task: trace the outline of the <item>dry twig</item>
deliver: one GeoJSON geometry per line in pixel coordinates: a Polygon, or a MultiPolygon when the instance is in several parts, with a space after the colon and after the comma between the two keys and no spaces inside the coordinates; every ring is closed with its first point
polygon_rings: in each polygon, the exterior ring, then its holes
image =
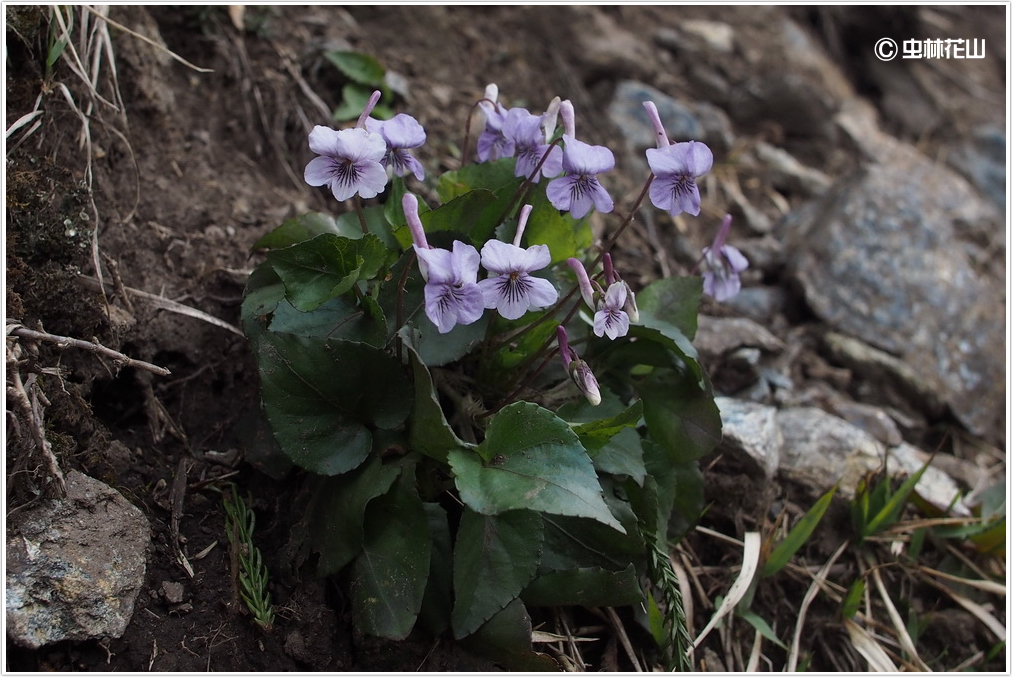
{"type": "Polygon", "coordinates": [[[169,370],[151,363],[131,358],[119,352],[106,347],[97,342],[91,342],[74,338],[50,334],[46,332],[32,330],[18,324],[7,324],[7,334],[25,339],[52,343],[61,348],[74,347],[111,358],[117,366],[126,366],[149,371],[162,376],[166,376],[172,374],[169,370]]]}

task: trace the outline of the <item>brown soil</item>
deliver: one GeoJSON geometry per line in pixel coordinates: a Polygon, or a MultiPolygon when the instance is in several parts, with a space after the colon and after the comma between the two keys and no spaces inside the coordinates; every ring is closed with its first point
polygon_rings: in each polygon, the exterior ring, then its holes
{"type": "MultiPolygon", "coordinates": [[[[250,245],[285,218],[308,210],[339,211],[330,194],[303,184],[308,128],[329,122],[310,91],[331,109],[339,102],[342,77],[321,55],[326,49],[351,49],[371,54],[408,84],[397,108],[418,117],[430,139],[421,156],[431,173],[454,166],[453,149],[462,146],[467,112],[489,81],[513,104],[541,108],[556,94],[573,99],[581,120],[581,135],[607,145],[620,138],[604,112],[619,79],[639,78],[663,90],[685,92],[689,63],[653,46],[635,60],[622,45],[591,54],[584,46],[590,34],[618,43],[691,17],[731,22],[761,50],[763,22],[786,11],[768,8],[755,17],[744,8],[670,7],[246,7],[244,32],[234,28],[224,7],[115,7],[110,16],[211,73],[198,73],[129,34],[111,30],[123,112],[100,103],[91,111],[91,162],[80,150],[81,121],[54,83],[64,82],[82,107],[88,92],[61,61],[48,81],[44,69],[48,9],[8,17],[7,116],[10,126],[44,93],[42,127],[7,157],[7,318],[53,333],[87,339],[172,370],[167,378],[116,366],[90,353],[40,344],[31,366],[61,368],[60,386],[47,386],[46,422],[59,462],[110,484],[146,513],[153,528],[146,583],[125,636],[116,640],[60,644],[29,652],[8,641],[7,669],[19,671],[339,671],[484,670],[496,667],[446,641],[417,633],[397,644],[354,635],[341,580],[319,580],[291,532],[300,522],[300,474],[263,465],[272,441],[260,422],[257,371],[245,338],[219,326],[160,307],[123,287],[170,299],[237,326],[244,280],[256,262],[250,245]],[[278,617],[272,632],[258,630],[238,600],[230,568],[221,497],[207,480],[227,475],[251,496],[257,519],[256,541],[265,555],[278,617]],[[192,577],[175,561],[170,488],[181,472],[188,480],[178,539],[193,568],[192,577]],[[97,293],[91,235],[95,228],[107,298],[97,293]],[[182,583],[183,600],[165,594],[164,583],[182,583]],[[94,207],[87,189],[91,164],[94,207]]],[[[707,470],[708,497],[734,497],[709,510],[704,525],[738,537],[784,505],[805,510],[814,497],[794,486],[763,487],[716,460],[707,470]]],[[[928,594],[925,613],[943,604],[929,633],[943,670],[990,646],[975,619],[928,594]],[[962,629],[957,642],[945,633],[962,629]]],[[[39,458],[8,442],[8,513],[35,500],[47,483],[39,458]]],[[[786,577],[761,589],[754,606],[779,632],[791,627],[809,579],[786,577]]],[[[831,173],[854,161],[830,140],[796,137],[758,122],[739,133],[775,137],[804,159],[821,157],[831,173]]],[[[810,611],[812,670],[839,669],[828,658],[843,632],[831,604],[819,602],[810,611]]],[[[698,565],[733,567],[741,551],[696,534],[685,540],[698,565]]],[[[859,15],[796,13],[818,38],[850,36],[859,15]]],[[[831,535],[814,540],[805,556],[811,563],[823,563],[848,533],[846,513],[828,517],[831,535]]],[[[612,632],[586,656],[595,668],[631,669],[612,632]]],[[[708,569],[699,580],[711,597],[726,592],[730,578],[708,569]]],[[[657,264],[631,259],[635,282],[661,275],[657,264]]],[[[622,611],[632,641],[646,647],[652,640],[622,611]]],[[[98,93],[115,102],[116,91],[106,62],[98,93]]],[[[571,620],[578,625],[602,625],[600,617],[577,609],[571,620]]],[[[745,81],[744,64],[727,61],[728,81],[745,81]]],[[[696,632],[707,622],[712,609],[695,609],[696,632]]],[[[708,655],[725,651],[715,634],[707,641],[708,655]]],[[[630,177],[626,198],[617,201],[628,208],[636,190],[630,177]]],[[[544,612],[545,629],[555,630],[556,614],[544,612]]],[[[753,634],[740,626],[738,632],[747,650],[753,634]]],[[[687,262],[673,258],[669,269],[684,270],[687,262]]]]}

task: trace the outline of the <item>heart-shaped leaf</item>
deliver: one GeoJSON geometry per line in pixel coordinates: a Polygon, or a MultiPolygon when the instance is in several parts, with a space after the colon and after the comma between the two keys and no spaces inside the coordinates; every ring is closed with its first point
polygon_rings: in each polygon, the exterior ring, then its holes
{"type": "Polygon", "coordinates": [[[455,601],[452,616],[452,623],[455,639],[467,636],[518,596],[534,576],[540,559],[543,530],[541,518],[536,512],[525,510],[508,511],[498,515],[484,515],[465,508],[457,535],[454,557],[454,583],[455,601]]]}
{"type": "Polygon", "coordinates": [[[369,234],[358,240],[326,233],[305,242],[269,252],[267,260],[284,283],[287,297],[295,308],[304,312],[312,310],[328,300],[347,292],[359,280],[373,278],[386,261],[387,249],[380,239],[369,234]]]}
{"type": "Polygon", "coordinates": [[[643,594],[635,567],[630,563],[624,570],[616,571],[595,567],[591,567],[549,572],[539,576],[523,591],[522,598],[527,605],[548,607],[577,605],[589,607],[600,606],[621,606],[637,604],[643,601],[643,594]]]}
{"type": "Polygon", "coordinates": [[[286,455],[303,468],[324,475],[340,474],[356,467],[365,459],[372,446],[372,436],[367,426],[392,429],[405,422],[413,406],[413,388],[402,367],[390,354],[368,345],[341,340],[268,332],[261,335],[255,345],[261,379],[264,408],[279,443],[286,455]]]}
{"type": "Polygon", "coordinates": [[[457,487],[465,504],[480,513],[494,515],[510,510],[529,509],[552,514],[592,518],[625,534],[625,529],[609,511],[591,460],[570,427],[555,415],[533,403],[517,402],[501,410],[495,417],[486,432],[486,438],[475,451],[451,450],[448,458],[456,476],[457,487]]]}
{"type": "Polygon", "coordinates": [[[416,491],[413,467],[407,467],[390,491],[370,502],[366,511],[362,551],[352,565],[350,590],[353,616],[357,630],[371,635],[393,639],[403,639],[410,633],[420,610],[429,574],[432,540],[426,511],[416,491]]]}

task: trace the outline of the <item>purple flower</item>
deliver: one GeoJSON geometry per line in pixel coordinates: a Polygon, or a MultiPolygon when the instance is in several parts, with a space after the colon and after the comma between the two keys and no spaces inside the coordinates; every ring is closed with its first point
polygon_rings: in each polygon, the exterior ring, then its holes
{"type": "Polygon", "coordinates": [[[592,371],[587,363],[578,357],[577,353],[569,345],[566,329],[560,325],[557,329],[557,339],[562,362],[570,377],[585,396],[592,407],[601,404],[601,397],[599,385],[592,371]]]}
{"type": "Polygon", "coordinates": [[[480,318],[485,309],[483,293],[476,281],[480,258],[476,248],[460,241],[454,241],[452,251],[430,247],[427,243],[422,225],[419,218],[417,197],[410,193],[405,193],[402,204],[408,225],[412,235],[421,273],[426,282],[424,290],[426,314],[441,333],[447,333],[457,324],[471,324],[480,318]]]}
{"type": "Polygon", "coordinates": [[[594,317],[594,334],[600,337],[606,335],[613,340],[629,333],[630,319],[624,309],[627,299],[627,289],[624,283],[616,283],[609,286],[603,300],[599,304],[599,308],[594,317]]]}
{"type": "Polygon", "coordinates": [[[607,191],[603,188],[598,180],[597,175],[614,169],[615,160],[612,152],[604,146],[591,146],[567,134],[564,138],[564,147],[562,167],[566,174],[551,181],[546,190],[548,199],[556,209],[570,212],[575,219],[583,218],[593,206],[602,213],[608,213],[612,211],[614,203],[607,191]]]}
{"type": "Polygon", "coordinates": [[[739,273],[745,270],[749,265],[747,260],[738,249],[725,243],[730,230],[731,216],[726,215],[712,245],[703,249],[703,264],[706,269],[703,274],[703,291],[720,303],[729,300],[738,294],[741,288],[739,273]]]}
{"type": "Polygon", "coordinates": [[[498,92],[497,86],[493,83],[486,87],[484,98],[479,102],[479,106],[485,117],[485,128],[477,141],[477,155],[479,162],[493,161],[503,157],[512,157],[514,153],[513,141],[504,135],[503,126],[508,111],[502,104],[497,102],[498,92]]]}
{"type": "Polygon", "coordinates": [[[688,141],[646,151],[648,163],[655,177],[649,189],[649,193],[652,204],[659,209],[666,210],[673,216],[685,211],[694,216],[700,213],[700,196],[696,179],[705,174],[711,169],[713,161],[712,153],[706,145],[700,142],[688,141]]]}
{"type": "Polygon", "coordinates": [[[424,166],[407,150],[419,147],[425,143],[426,135],[423,128],[414,117],[406,114],[399,114],[384,122],[373,118],[366,118],[365,126],[368,131],[380,134],[386,143],[386,152],[381,162],[389,171],[398,176],[404,176],[411,173],[420,181],[425,177],[424,166]]]}
{"type": "Polygon", "coordinates": [[[374,197],[384,190],[387,180],[387,174],[381,162],[386,152],[386,144],[381,136],[358,127],[338,131],[322,126],[316,126],[309,135],[309,148],[319,156],[310,161],[304,171],[305,182],[313,186],[329,185],[336,199],[340,201],[346,200],[357,194],[364,198],[374,197]]]}
{"type": "Polygon", "coordinates": [[[515,173],[519,177],[530,177],[532,182],[537,183],[542,175],[553,177],[562,172],[562,150],[557,146],[550,146],[547,142],[548,136],[546,128],[549,119],[556,117],[551,111],[541,116],[534,115],[522,108],[515,108],[508,111],[503,122],[502,131],[505,138],[512,141],[517,159],[515,173]],[[534,173],[540,163],[541,169],[534,173]],[[547,152],[548,157],[541,163],[547,152]]]}
{"type": "Polygon", "coordinates": [[[551,263],[550,251],[546,245],[534,245],[526,249],[519,246],[523,230],[532,207],[526,204],[521,211],[514,243],[510,244],[494,240],[487,241],[481,252],[481,264],[490,273],[489,277],[478,283],[484,296],[484,308],[496,308],[504,318],[511,320],[518,319],[531,309],[539,309],[555,303],[558,298],[558,292],[548,280],[532,276],[530,273],[546,267],[551,263]]]}
{"type": "MultiPolygon", "coordinates": [[[[612,267],[610,255],[605,254],[605,278],[609,285],[606,292],[596,282],[592,283],[582,263],[573,257],[566,262],[575,272],[584,302],[595,312],[593,324],[595,335],[602,337],[606,335],[612,340],[627,335],[631,319],[627,309],[632,295],[627,283],[617,278],[612,267]],[[592,285],[596,286],[596,291],[592,285]]],[[[635,308],[634,300],[631,307],[635,308]]],[[[635,315],[638,319],[638,310],[635,315]]]]}

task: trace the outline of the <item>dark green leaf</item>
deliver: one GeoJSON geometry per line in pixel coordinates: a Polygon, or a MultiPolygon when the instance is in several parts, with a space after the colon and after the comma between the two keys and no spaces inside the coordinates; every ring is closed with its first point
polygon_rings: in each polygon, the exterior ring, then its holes
{"type": "Polygon", "coordinates": [[[370,501],[387,492],[401,472],[401,468],[383,465],[376,456],[371,458],[351,472],[334,477],[319,478],[313,492],[313,503],[309,509],[312,538],[312,547],[321,554],[317,570],[319,575],[325,576],[337,573],[360,553],[364,537],[363,528],[366,508],[370,501]]]}
{"type": "Polygon", "coordinates": [[[245,287],[241,309],[241,319],[245,335],[252,343],[262,333],[267,330],[271,315],[279,304],[285,298],[284,285],[273,269],[267,264],[261,264],[255,268],[248,279],[245,287]]]}
{"type": "Polygon", "coordinates": [[[429,576],[419,616],[419,622],[433,636],[438,636],[450,627],[453,590],[452,570],[448,565],[453,559],[452,543],[446,511],[439,504],[426,502],[424,506],[432,537],[432,545],[429,576]]]}
{"type": "Polygon", "coordinates": [[[372,635],[393,639],[403,639],[410,633],[420,610],[429,574],[432,542],[427,514],[415,488],[413,468],[409,467],[402,472],[400,479],[388,493],[371,501],[366,510],[362,551],[352,565],[350,589],[353,616],[357,630],[372,635]]]}
{"type": "Polygon", "coordinates": [[[400,245],[393,233],[393,229],[387,220],[385,210],[385,205],[371,205],[362,209],[361,217],[356,209],[340,215],[336,221],[339,235],[352,239],[361,239],[366,234],[363,230],[361,223],[364,217],[368,233],[379,238],[392,254],[400,249],[400,245]]]}
{"type": "Polygon", "coordinates": [[[328,300],[349,291],[356,282],[373,278],[386,261],[387,249],[377,237],[369,235],[357,240],[330,234],[323,234],[312,240],[268,253],[267,260],[284,283],[287,297],[295,308],[304,312],[311,311],[328,300]]]}
{"type": "Polygon", "coordinates": [[[282,300],[276,308],[270,326],[271,331],[293,334],[306,337],[337,338],[369,344],[381,348],[386,342],[387,325],[381,309],[371,297],[366,296],[361,298],[362,308],[357,308],[341,297],[331,299],[309,312],[301,312],[296,309],[286,300],[282,300]]]}
{"type": "MultiPolygon", "coordinates": [[[[323,55],[333,64],[348,78],[358,83],[369,86],[375,89],[384,84],[385,69],[376,58],[366,54],[348,51],[328,51],[323,55]]],[[[363,107],[359,107],[360,114],[363,107]]]]}
{"type": "Polygon", "coordinates": [[[479,163],[467,165],[458,170],[446,172],[441,175],[437,185],[437,193],[441,202],[446,203],[473,190],[485,190],[495,192],[506,186],[518,186],[523,180],[515,176],[515,158],[502,158],[492,162],[479,163]]]}
{"type": "Polygon", "coordinates": [[[406,345],[411,363],[414,377],[415,401],[410,426],[410,436],[412,449],[443,463],[447,463],[447,454],[449,450],[471,446],[458,438],[449,425],[443,412],[429,372],[412,346],[406,345]]]}
{"type": "Polygon", "coordinates": [[[721,422],[720,415],[711,395],[699,388],[694,377],[687,372],[678,372],[668,369],[656,369],[646,378],[637,384],[636,388],[643,402],[645,420],[649,430],[650,437],[665,447],[671,455],[673,462],[685,462],[697,460],[713,449],[721,440],[721,422]]]}
{"type": "Polygon", "coordinates": [[[478,655],[483,656],[500,664],[507,670],[524,672],[543,671],[559,671],[560,667],[550,656],[532,651],[532,628],[531,619],[523,603],[517,598],[482,626],[472,635],[460,641],[463,647],[478,655]]]}
{"type": "Polygon", "coordinates": [[[637,303],[641,315],[640,323],[646,326],[656,328],[667,334],[673,329],[690,341],[694,338],[697,326],[698,309],[702,292],[702,279],[698,276],[662,278],[650,284],[636,295],[637,303]]]}
{"type": "Polygon", "coordinates": [[[643,408],[642,401],[637,400],[622,412],[612,416],[582,423],[573,427],[574,432],[583,439],[598,440],[606,441],[623,429],[636,426],[642,417],[643,408]]]}
{"type": "Polygon", "coordinates": [[[259,239],[253,246],[252,250],[267,249],[280,249],[304,242],[326,233],[353,237],[347,233],[342,231],[334,217],[327,214],[316,212],[310,212],[285,220],[282,224],[259,239]]]}
{"type": "MultiPolygon", "coordinates": [[[[861,537],[866,538],[876,534],[892,525],[898,518],[910,494],[930,464],[930,460],[916,472],[905,480],[898,489],[871,518],[862,531],[861,537]]],[[[887,477],[882,482],[887,485],[889,481],[887,477]]]]}
{"type": "Polygon", "coordinates": [[[402,424],[410,413],[413,401],[412,387],[401,365],[390,355],[369,345],[340,340],[298,336],[268,332],[258,339],[255,346],[261,378],[264,407],[282,449],[298,465],[313,472],[328,475],[340,474],[356,467],[364,460],[372,445],[371,434],[366,425],[392,429],[402,424]]]}
{"type": "Polygon", "coordinates": [[[523,591],[522,598],[527,605],[548,607],[577,605],[590,607],[597,606],[621,606],[637,604],[643,601],[643,594],[639,584],[638,575],[634,566],[630,564],[620,572],[594,567],[549,572],[539,576],[523,591]]]}
{"type": "Polygon", "coordinates": [[[552,514],[588,517],[599,521],[624,533],[624,529],[611,513],[603,499],[599,482],[590,459],[576,436],[566,423],[550,412],[532,403],[520,402],[508,406],[497,414],[486,432],[486,438],[475,452],[454,450],[449,453],[449,461],[455,473],[458,489],[465,504],[484,514],[498,514],[509,510],[530,509],[552,514]]]}
{"type": "MultiPolygon", "coordinates": [[[[483,231],[488,229],[487,221],[496,216],[497,203],[495,194],[486,190],[474,190],[431,210],[423,212],[419,216],[428,239],[431,234],[438,232],[453,232],[463,234],[466,243],[475,244],[479,247],[483,241],[475,238],[476,234],[480,235],[483,231]]],[[[395,231],[394,233],[402,247],[407,248],[412,242],[410,230],[406,226],[395,231]]],[[[429,244],[435,246],[431,240],[429,244]]]]}
{"type": "Polygon", "coordinates": [[[624,515],[622,521],[626,523],[626,533],[622,534],[594,520],[552,515],[543,515],[545,534],[544,548],[539,574],[590,567],[595,567],[618,572],[631,561],[643,556],[643,543],[637,533],[635,516],[627,509],[629,520],[624,515]]]}
{"type": "Polygon", "coordinates": [[[581,439],[593,459],[594,466],[598,471],[618,475],[626,475],[633,479],[637,484],[642,484],[646,473],[643,457],[641,438],[635,430],[628,428],[620,430],[612,437],[603,443],[596,439],[592,440],[581,439]]]}
{"type": "Polygon", "coordinates": [[[453,563],[455,601],[452,616],[454,635],[457,639],[471,634],[481,625],[515,599],[534,576],[540,560],[543,528],[540,516],[535,512],[527,510],[515,510],[496,515],[483,515],[465,508],[456,540],[453,563]]]}

